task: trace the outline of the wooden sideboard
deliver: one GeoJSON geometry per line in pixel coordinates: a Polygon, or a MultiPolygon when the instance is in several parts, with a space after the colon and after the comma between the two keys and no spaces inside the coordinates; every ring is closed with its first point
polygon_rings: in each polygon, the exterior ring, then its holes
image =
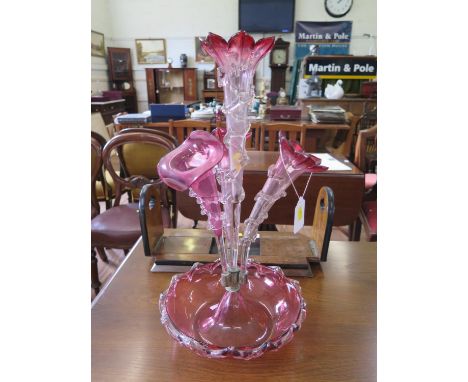
{"type": "Polygon", "coordinates": [[[202,91],[202,96],[203,102],[209,102],[215,99],[220,102],[223,102],[224,100],[224,94],[223,89],[217,90],[210,90],[206,89],[202,91]]]}
{"type": "Polygon", "coordinates": [[[355,116],[361,116],[364,112],[372,109],[377,106],[377,98],[347,98],[345,97],[337,100],[335,100],[324,98],[318,98],[302,99],[298,100],[298,104],[304,108],[311,104],[324,105],[335,105],[340,106],[347,111],[352,113],[355,116]]]}
{"type": "Polygon", "coordinates": [[[103,102],[91,102],[91,113],[96,112],[100,112],[106,125],[113,122],[113,115],[123,112],[125,112],[126,108],[126,99],[118,99],[120,100],[115,100],[103,102]]]}

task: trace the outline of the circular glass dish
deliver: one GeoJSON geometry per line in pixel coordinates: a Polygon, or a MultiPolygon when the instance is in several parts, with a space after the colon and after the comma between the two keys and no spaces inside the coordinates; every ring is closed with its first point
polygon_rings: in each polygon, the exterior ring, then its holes
{"type": "Polygon", "coordinates": [[[269,267],[250,261],[247,268],[248,274],[247,281],[238,292],[227,292],[220,282],[221,272],[221,263],[217,262],[203,265],[197,262],[187,273],[175,275],[172,279],[169,288],[161,294],[159,305],[162,323],[173,338],[199,355],[211,358],[226,358],[251,359],[261,356],[265,351],[277,349],[289,342],[300,327],[306,315],[305,304],[298,281],[287,278],[279,267],[269,267]]]}

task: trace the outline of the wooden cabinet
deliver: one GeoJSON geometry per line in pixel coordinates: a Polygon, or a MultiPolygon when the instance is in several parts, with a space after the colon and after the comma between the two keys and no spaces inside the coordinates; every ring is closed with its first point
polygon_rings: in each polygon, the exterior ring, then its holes
{"type": "Polygon", "coordinates": [[[206,90],[206,89],[202,91],[203,97],[202,95],[203,102],[210,102],[214,100],[215,99],[220,102],[224,102],[224,94],[223,89],[217,90],[206,90]]]}
{"type": "Polygon", "coordinates": [[[122,96],[125,100],[125,111],[132,113],[137,113],[138,111],[136,92],[133,83],[133,73],[131,61],[131,52],[129,48],[122,48],[108,47],[108,61],[110,85],[112,90],[118,90],[122,92],[122,96]]]}
{"type": "Polygon", "coordinates": [[[138,107],[137,100],[136,91],[133,87],[132,89],[122,91],[122,96],[125,100],[125,110],[130,113],[138,113],[138,107]]]}
{"type": "Polygon", "coordinates": [[[203,102],[210,102],[215,99],[220,102],[224,102],[224,94],[222,86],[219,86],[217,79],[217,66],[216,63],[214,69],[210,71],[204,71],[203,80],[203,92],[202,96],[203,102]]]}
{"type": "Polygon", "coordinates": [[[125,111],[125,102],[124,98],[119,100],[116,100],[104,102],[91,102],[91,113],[100,112],[106,125],[113,122],[113,118],[112,116],[125,111]]]}
{"type": "Polygon", "coordinates": [[[345,98],[335,100],[323,98],[314,98],[297,100],[299,104],[304,108],[308,105],[314,104],[315,105],[335,105],[340,106],[347,111],[351,112],[356,116],[361,116],[365,111],[369,111],[377,106],[377,99],[373,98],[345,98]]]}
{"type": "Polygon", "coordinates": [[[198,99],[197,94],[197,87],[196,68],[145,68],[148,97],[148,103],[180,103],[186,101],[195,101],[198,99]]]}

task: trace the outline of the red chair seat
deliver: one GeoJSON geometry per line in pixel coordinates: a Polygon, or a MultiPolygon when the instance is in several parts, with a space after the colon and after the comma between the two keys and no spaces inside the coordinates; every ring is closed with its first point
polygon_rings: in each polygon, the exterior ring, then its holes
{"type": "Polygon", "coordinates": [[[371,173],[366,173],[365,176],[365,189],[366,191],[372,189],[377,183],[377,174],[371,173]]]}
{"type": "Polygon", "coordinates": [[[131,203],[113,207],[96,216],[91,222],[91,239],[94,246],[110,247],[115,248],[128,248],[132,246],[141,235],[141,231],[138,210],[138,203],[131,203]]]}
{"type": "Polygon", "coordinates": [[[377,241],[377,201],[368,201],[363,203],[360,218],[365,229],[369,241],[377,241]]]}

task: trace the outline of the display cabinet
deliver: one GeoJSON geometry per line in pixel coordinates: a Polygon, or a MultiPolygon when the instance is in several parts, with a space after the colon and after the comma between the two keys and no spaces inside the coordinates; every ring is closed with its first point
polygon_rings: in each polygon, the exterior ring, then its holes
{"type": "Polygon", "coordinates": [[[186,101],[195,101],[198,99],[197,94],[197,89],[196,68],[146,68],[146,77],[148,97],[148,103],[180,103],[186,101]]]}
{"type": "Polygon", "coordinates": [[[124,48],[108,47],[108,63],[110,84],[111,90],[118,90],[122,92],[122,96],[125,100],[125,110],[130,113],[138,113],[136,91],[133,84],[133,73],[131,59],[131,50],[128,48],[124,48]]]}
{"type": "Polygon", "coordinates": [[[214,69],[210,71],[204,71],[203,80],[203,94],[202,98],[204,102],[210,102],[214,99],[220,102],[224,102],[224,94],[222,86],[219,86],[217,79],[217,66],[216,63],[214,69]]]}

